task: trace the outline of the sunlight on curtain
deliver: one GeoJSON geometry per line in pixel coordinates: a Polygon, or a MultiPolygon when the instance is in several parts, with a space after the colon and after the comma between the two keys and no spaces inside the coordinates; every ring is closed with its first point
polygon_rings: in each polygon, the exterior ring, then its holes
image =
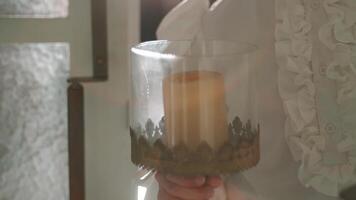
{"type": "Polygon", "coordinates": [[[0,0],[0,17],[31,18],[62,18],[68,16],[68,4],[69,4],[68,0],[0,0]]]}
{"type": "Polygon", "coordinates": [[[69,73],[69,44],[48,43],[46,44],[0,44],[0,200],[68,200],[68,159],[67,136],[67,97],[66,92],[69,73]]]}

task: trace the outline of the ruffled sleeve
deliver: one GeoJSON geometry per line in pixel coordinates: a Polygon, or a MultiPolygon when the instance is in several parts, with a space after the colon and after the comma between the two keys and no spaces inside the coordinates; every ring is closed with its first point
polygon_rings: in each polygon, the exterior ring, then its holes
{"type": "Polygon", "coordinates": [[[280,67],[279,72],[279,89],[283,102],[284,109],[287,115],[286,126],[286,137],[295,160],[301,160],[303,155],[300,144],[304,143],[306,139],[305,134],[317,134],[318,130],[316,117],[315,86],[313,82],[313,76],[311,62],[312,48],[312,44],[309,38],[309,34],[312,29],[312,24],[308,22],[304,5],[299,0],[279,0],[277,3],[277,15],[279,18],[276,27],[276,50],[277,62],[280,67]]]}

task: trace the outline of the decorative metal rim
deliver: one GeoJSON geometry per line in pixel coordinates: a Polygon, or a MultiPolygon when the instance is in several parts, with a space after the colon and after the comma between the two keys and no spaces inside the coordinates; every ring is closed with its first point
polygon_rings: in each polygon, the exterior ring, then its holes
{"type": "MultiPolygon", "coordinates": [[[[131,139],[131,158],[133,163],[139,166],[147,169],[159,171],[163,173],[167,173],[186,176],[201,175],[213,175],[235,173],[243,171],[253,167],[257,165],[260,159],[260,129],[258,125],[257,130],[248,132],[244,135],[232,136],[230,140],[216,151],[214,151],[206,142],[202,142],[194,151],[189,149],[185,144],[178,145],[171,149],[166,146],[161,139],[158,139],[151,145],[148,138],[139,134],[132,129],[130,129],[131,139]]],[[[249,121],[245,127],[251,126],[250,125],[249,121]]]]}

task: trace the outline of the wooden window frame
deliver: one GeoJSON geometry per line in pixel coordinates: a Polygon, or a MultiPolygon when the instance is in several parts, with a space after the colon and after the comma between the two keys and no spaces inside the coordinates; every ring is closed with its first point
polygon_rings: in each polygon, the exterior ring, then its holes
{"type": "MultiPolygon", "coordinates": [[[[108,80],[108,47],[107,8],[107,0],[91,0],[90,3],[91,28],[92,57],[92,76],[77,76],[69,78],[68,96],[68,141],[69,175],[69,196],[70,200],[85,200],[85,144],[84,93],[83,83],[104,82],[108,80]]],[[[83,16],[79,13],[82,8],[81,2],[77,0],[70,1],[69,18],[51,18],[47,19],[37,18],[33,19],[25,18],[1,18],[0,22],[8,26],[16,28],[21,27],[21,29],[32,32],[24,37],[14,37],[11,32],[2,31],[0,34],[0,43],[42,43],[58,41],[67,41],[72,47],[74,46],[75,51],[82,50],[81,44],[75,42],[75,38],[80,38],[82,33],[71,31],[75,27],[77,27],[82,20],[83,16]],[[63,30],[59,34],[57,30],[63,30]],[[35,33],[42,33],[40,35],[35,33]],[[82,18],[78,17],[80,15],[82,18]]],[[[72,61],[70,65],[74,66],[77,62],[72,61]]],[[[81,41],[82,44],[87,41],[81,41]]]]}

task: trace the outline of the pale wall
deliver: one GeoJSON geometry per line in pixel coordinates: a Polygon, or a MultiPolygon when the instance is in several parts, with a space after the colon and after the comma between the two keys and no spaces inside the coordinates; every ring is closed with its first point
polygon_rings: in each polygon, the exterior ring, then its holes
{"type": "Polygon", "coordinates": [[[87,200],[124,200],[131,199],[132,191],[133,178],[136,168],[131,164],[130,157],[130,144],[127,121],[128,111],[128,96],[129,58],[128,54],[130,46],[138,41],[138,13],[139,7],[138,0],[108,0],[109,16],[109,37],[110,59],[110,79],[108,83],[98,84],[88,84],[86,87],[86,149],[86,165],[87,169],[86,174],[87,179],[86,184],[87,196],[87,200]]]}

